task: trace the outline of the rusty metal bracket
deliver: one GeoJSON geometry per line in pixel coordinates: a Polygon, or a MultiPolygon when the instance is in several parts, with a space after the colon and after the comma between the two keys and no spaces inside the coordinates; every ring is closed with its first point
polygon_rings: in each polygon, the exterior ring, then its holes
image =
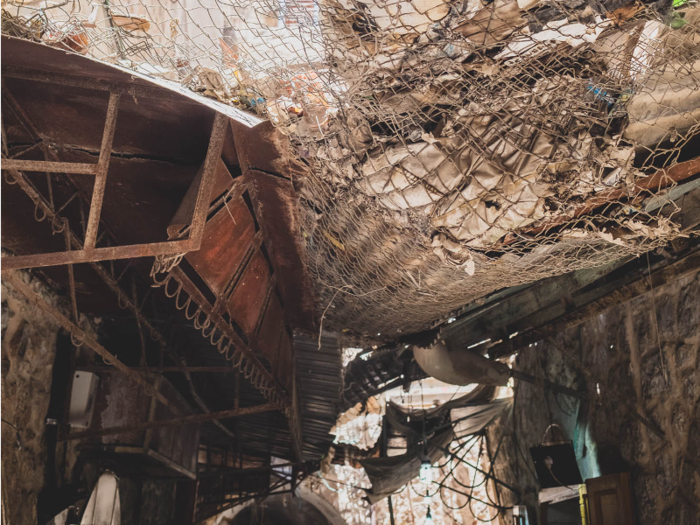
{"type": "Polygon", "coordinates": [[[245,378],[271,402],[276,403],[278,408],[287,413],[291,404],[288,393],[284,389],[258,359],[251,348],[243,341],[230,324],[223,319],[195,285],[179,267],[174,267],[162,281],[157,282],[157,286],[162,286],[166,295],[174,299],[177,308],[184,311],[187,318],[194,321],[194,324],[219,352],[232,362],[233,368],[241,372],[245,378]],[[169,283],[175,282],[175,287],[169,283]],[[190,308],[193,302],[195,307],[190,308]]]}
{"type": "Polygon", "coordinates": [[[84,249],[89,252],[95,249],[103,200],[106,186],[107,176],[116,126],[116,119],[121,95],[110,92],[106,119],[95,176],[93,191],[84,245],[84,249]]]}

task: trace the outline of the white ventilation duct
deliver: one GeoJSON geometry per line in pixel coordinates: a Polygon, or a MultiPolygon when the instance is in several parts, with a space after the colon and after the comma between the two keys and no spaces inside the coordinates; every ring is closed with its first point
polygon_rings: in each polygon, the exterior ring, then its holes
{"type": "Polygon", "coordinates": [[[468,350],[450,351],[443,343],[438,343],[428,348],[413,346],[414,356],[422,370],[432,377],[446,383],[457,385],[479,384],[505,387],[511,375],[511,369],[505,364],[484,357],[468,350]]]}

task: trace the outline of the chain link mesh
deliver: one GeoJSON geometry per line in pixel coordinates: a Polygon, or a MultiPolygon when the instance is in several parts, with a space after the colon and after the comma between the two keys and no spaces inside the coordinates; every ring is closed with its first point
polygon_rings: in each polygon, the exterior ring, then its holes
{"type": "Polygon", "coordinates": [[[603,263],[622,256],[643,253],[683,234],[674,218],[675,206],[653,196],[669,191],[679,178],[672,169],[697,147],[700,89],[699,48],[700,10],[683,0],[646,3],[615,0],[464,0],[184,0],[12,1],[3,3],[3,33],[48,43],[185,85],[203,95],[262,114],[289,138],[296,156],[308,169],[308,176],[297,182],[309,268],[315,279],[318,310],[328,328],[383,340],[427,328],[456,308],[496,290],[603,263]]]}

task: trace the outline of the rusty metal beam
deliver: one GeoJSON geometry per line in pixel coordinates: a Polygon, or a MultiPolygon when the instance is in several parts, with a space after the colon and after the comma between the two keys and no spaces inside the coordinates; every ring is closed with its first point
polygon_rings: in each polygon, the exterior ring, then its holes
{"type": "MultiPolygon", "coordinates": [[[[139,373],[182,373],[186,372],[193,373],[236,373],[235,369],[231,366],[180,366],[182,367],[174,366],[154,367],[151,366],[147,367],[129,367],[129,370],[139,373]]],[[[80,370],[88,372],[103,373],[108,373],[117,371],[113,367],[105,366],[80,366],[80,370]]]]}
{"type": "Polygon", "coordinates": [[[54,320],[70,333],[72,341],[78,346],[85,344],[107,362],[131,378],[137,383],[141,385],[149,396],[153,397],[165,405],[175,414],[179,414],[180,410],[175,406],[149,383],[142,378],[140,374],[133,372],[116,357],[81,329],[29,288],[19,277],[15,272],[8,272],[3,268],[2,278],[12,284],[17,291],[23,295],[29,302],[37,307],[54,320]]]}
{"type": "Polygon", "coordinates": [[[272,411],[279,410],[277,406],[271,403],[256,406],[232,409],[204,414],[198,414],[163,420],[145,422],[140,424],[111,427],[98,430],[89,430],[67,435],[64,440],[74,440],[146,430],[165,427],[186,425],[187,424],[200,423],[238,417],[272,411]]]}
{"type": "Polygon", "coordinates": [[[193,214],[188,238],[192,240],[193,244],[193,250],[197,250],[200,248],[210,203],[217,165],[221,160],[221,154],[226,134],[229,118],[217,112],[213,125],[206,156],[204,161],[202,177],[193,214]]]}
{"type": "Polygon", "coordinates": [[[76,251],[14,256],[3,256],[1,260],[3,269],[20,269],[84,263],[111,260],[136,258],[143,257],[184,253],[194,249],[194,244],[189,240],[165,242],[146,244],[96,248],[90,252],[81,249],[76,251]]]}
{"type": "Polygon", "coordinates": [[[154,98],[164,101],[181,103],[200,104],[184,95],[178,95],[166,89],[118,82],[111,82],[97,79],[59,73],[42,71],[12,66],[2,66],[2,76],[5,77],[59,85],[70,87],[110,92],[122,95],[127,95],[137,98],[154,98]]]}
{"type": "Polygon", "coordinates": [[[107,112],[96,173],[96,177],[94,182],[90,210],[84,244],[84,249],[89,252],[95,248],[106,184],[108,169],[112,150],[112,146],[116,127],[116,122],[118,107],[120,100],[120,95],[115,93],[110,93],[107,112]]]}
{"type": "Polygon", "coordinates": [[[72,174],[95,174],[98,168],[98,164],[82,163],[58,162],[31,160],[9,159],[2,159],[2,170],[9,170],[11,169],[24,171],[37,172],[63,173],[72,174]]]}

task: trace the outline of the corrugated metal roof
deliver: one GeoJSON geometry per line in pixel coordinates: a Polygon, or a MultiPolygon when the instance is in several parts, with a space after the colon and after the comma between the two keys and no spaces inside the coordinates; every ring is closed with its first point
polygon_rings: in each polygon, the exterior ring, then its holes
{"type": "Polygon", "coordinates": [[[334,438],[330,432],[336,421],[342,388],[342,368],[341,351],[336,335],[323,333],[319,349],[318,337],[303,333],[294,333],[294,348],[297,386],[303,441],[303,452],[306,460],[319,460],[325,455],[334,438]]]}

